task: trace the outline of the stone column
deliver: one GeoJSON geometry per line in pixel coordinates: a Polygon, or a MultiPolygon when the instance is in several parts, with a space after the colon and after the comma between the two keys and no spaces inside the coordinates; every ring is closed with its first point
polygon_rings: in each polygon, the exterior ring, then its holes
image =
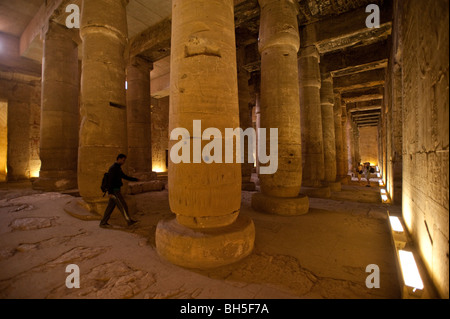
{"type": "Polygon", "coordinates": [[[80,194],[91,209],[99,213],[103,213],[106,199],[102,197],[100,185],[103,175],[116,159],[118,153],[127,153],[127,136],[125,78],[126,63],[124,58],[127,39],[127,23],[126,10],[127,0],[100,0],[94,1],[84,0],[82,8],[81,33],[83,58],[81,89],[81,121],[78,166],[78,185],[80,194]],[[108,14],[99,14],[106,10],[108,14]]]}
{"type": "Polygon", "coordinates": [[[301,135],[300,124],[299,95],[297,55],[300,44],[297,19],[298,7],[296,1],[286,0],[259,0],[261,8],[260,40],[259,47],[261,55],[261,127],[266,129],[273,128],[278,128],[278,170],[273,175],[261,174],[264,165],[260,164],[260,176],[261,192],[254,195],[252,199],[252,207],[257,210],[283,215],[298,215],[307,213],[309,209],[309,198],[299,194],[301,189],[302,175],[301,135]]]}
{"type": "MultiPolygon", "coordinates": [[[[342,139],[343,150],[342,157],[343,164],[344,170],[344,175],[347,176],[347,179],[350,183],[351,179],[352,178],[348,175],[351,174],[351,167],[349,164],[348,159],[348,155],[350,151],[350,145],[348,140],[347,123],[347,118],[348,120],[345,103],[341,108],[342,115],[341,119],[342,139]]],[[[342,104],[342,99],[341,102],[342,104]]]]}
{"type": "Polygon", "coordinates": [[[78,57],[78,45],[73,39],[73,33],[68,29],[53,22],[49,22],[48,30],[45,35],[44,43],[41,100],[40,150],[41,167],[40,176],[33,184],[33,188],[46,191],[59,191],[77,188],[77,168],[79,121],[79,80],[78,57]]]}
{"type": "Polygon", "coordinates": [[[177,136],[168,144],[171,153],[175,144],[187,145],[190,151],[191,159],[187,162],[175,163],[170,155],[168,183],[170,207],[177,219],[159,222],[156,232],[156,246],[159,254],[174,264],[190,268],[211,268],[235,262],[250,254],[253,248],[255,232],[253,221],[247,217],[239,216],[241,200],[241,164],[236,161],[232,163],[207,163],[210,157],[197,153],[195,144],[210,144],[209,137],[194,129],[193,121],[201,121],[201,129],[214,128],[220,132],[224,146],[225,128],[239,128],[239,111],[233,0],[212,1],[208,0],[172,0],[172,27],[169,130],[184,129],[183,137],[177,136]]]}
{"type": "Polygon", "coordinates": [[[353,132],[351,124],[351,116],[346,110],[345,113],[345,122],[344,127],[345,135],[346,137],[345,142],[347,145],[347,152],[346,157],[348,169],[348,173],[352,175],[352,177],[355,172],[355,168],[356,169],[354,161],[355,156],[354,155],[354,143],[353,132]]]}
{"type": "MultiPolygon", "coordinates": [[[[311,197],[331,197],[331,189],[324,185],[325,171],[322,120],[320,91],[321,85],[321,78],[319,64],[319,54],[315,46],[311,46],[300,49],[299,59],[298,63],[299,67],[300,109],[301,113],[302,154],[303,158],[303,183],[302,192],[311,197]]],[[[312,29],[308,29],[307,34],[315,32],[312,29]]],[[[312,37],[315,35],[308,35],[312,37]]]]}
{"type": "Polygon", "coordinates": [[[260,87],[260,75],[256,76],[255,77],[254,89],[255,93],[255,101],[256,129],[256,144],[257,142],[256,149],[256,172],[258,176],[258,181],[259,179],[259,170],[260,166],[259,161],[259,130],[261,127],[261,111],[260,104],[261,100],[260,87]]]}
{"type": "Polygon", "coordinates": [[[341,96],[339,93],[334,95],[334,115],[335,131],[336,153],[337,175],[337,181],[339,181],[343,184],[348,184],[347,173],[345,166],[345,159],[344,144],[342,122],[342,111],[341,100],[341,96]]]}
{"type": "MultiPolygon", "coordinates": [[[[252,127],[252,110],[250,106],[250,101],[251,101],[249,85],[250,75],[248,71],[244,68],[245,60],[245,46],[241,46],[237,51],[238,80],[239,109],[240,121],[240,126],[244,131],[247,129],[252,127]]],[[[248,148],[246,142],[244,150],[244,163],[242,163],[242,190],[253,191],[255,190],[255,183],[251,181],[253,166],[254,168],[254,163],[248,163],[248,148]]]]}
{"type": "Polygon", "coordinates": [[[336,181],[337,177],[336,140],[335,124],[334,119],[334,103],[333,80],[331,74],[321,74],[322,83],[321,81],[321,89],[320,93],[321,97],[321,104],[322,126],[323,135],[324,155],[324,161],[325,173],[324,180],[333,192],[341,191],[341,182],[336,181]]]}
{"type": "Polygon", "coordinates": [[[151,105],[150,82],[150,72],[153,68],[153,64],[145,59],[137,56],[130,59],[127,69],[127,90],[126,94],[127,102],[127,117],[128,139],[128,172],[141,180],[150,180],[155,178],[156,173],[152,173],[152,154],[151,131],[151,105]]]}

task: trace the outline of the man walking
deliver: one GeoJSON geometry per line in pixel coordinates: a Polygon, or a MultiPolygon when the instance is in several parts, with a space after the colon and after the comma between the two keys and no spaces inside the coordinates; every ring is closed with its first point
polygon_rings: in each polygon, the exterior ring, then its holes
{"type": "Polygon", "coordinates": [[[128,226],[130,226],[138,222],[131,219],[128,213],[128,207],[122,195],[120,190],[123,185],[122,180],[123,179],[130,181],[137,181],[139,179],[127,176],[122,170],[121,166],[125,163],[127,156],[123,154],[118,154],[116,161],[110,168],[108,172],[108,188],[109,200],[108,205],[105,211],[103,218],[100,223],[100,227],[105,228],[109,226],[108,221],[114,209],[117,205],[123,216],[127,222],[128,226]]]}

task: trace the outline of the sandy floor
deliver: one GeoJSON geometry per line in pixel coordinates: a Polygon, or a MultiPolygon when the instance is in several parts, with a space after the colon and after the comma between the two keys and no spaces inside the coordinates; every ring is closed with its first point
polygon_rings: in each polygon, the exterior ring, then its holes
{"type": "MultiPolygon", "coordinates": [[[[250,207],[252,192],[243,192],[241,213],[252,218],[256,227],[255,249],[251,255],[238,263],[210,271],[190,270],[175,266],[160,258],[155,249],[155,231],[158,220],[172,217],[168,203],[168,191],[140,194],[134,196],[137,212],[133,217],[141,222],[130,228],[100,229],[97,221],[84,221],[68,215],[63,208],[77,198],[57,193],[43,193],[32,190],[29,183],[0,184],[0,298],[174,298],[227,299],[358,298],[401,298],[387,220],[386,205],[381,204],[378,187],[365,188],[365,182],[343,186],[343,192],[334,193],[332,199],[310,199],[310,213],[297,217],[282,217],[258,213],[250,207]],[[379,265],[381,288],[366,288],[366,267],[369,263],[379,265]],[[77,264],[80,269],[80,289],[68,289],[65,284],[68,264],[77,264]]],[[[124,221],[116,211],[109,223],[124,226],[124,221]]]]}

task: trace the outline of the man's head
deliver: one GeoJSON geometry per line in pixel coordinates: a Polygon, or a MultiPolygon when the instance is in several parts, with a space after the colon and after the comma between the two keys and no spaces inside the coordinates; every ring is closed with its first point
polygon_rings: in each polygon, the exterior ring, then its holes
{"type": "Polygon", "coordinates": [[[124,154],[120,154],[117,156],[116,163],[117,163],[121,165],[123,165],[125,163],[127,156],[124,154]]]}

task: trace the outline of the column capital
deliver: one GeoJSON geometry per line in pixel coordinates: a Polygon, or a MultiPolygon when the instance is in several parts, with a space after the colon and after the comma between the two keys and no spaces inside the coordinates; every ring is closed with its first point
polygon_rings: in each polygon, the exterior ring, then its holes
{"type": "Polygon", "coordinates": [[[78,44],[80,43],[79,33],[78,29],[70,29],[63,25],[57,23],[53,21],[48,21],[42,30],[42,39],[45,40],[51,39],[60,40],[65,40],[69,39],[78,44]]]}
{"type": "Polygon", "coordinates": [[[310,47],[300,48],[298,56],[299,58],[314,57],[320,62],[320,55],[316,47],[317,46],[308,46],[310,47]]]}
{"type": "Polygon", "coordinates": [[[262,52],[272,46],[293,47],[297,53],[300,46],[300,39],[297,16],[299,9],[297,1],[287,0],[258,0],[261,7],[261,18],[259,38],[259,51],[262,52]]]}

